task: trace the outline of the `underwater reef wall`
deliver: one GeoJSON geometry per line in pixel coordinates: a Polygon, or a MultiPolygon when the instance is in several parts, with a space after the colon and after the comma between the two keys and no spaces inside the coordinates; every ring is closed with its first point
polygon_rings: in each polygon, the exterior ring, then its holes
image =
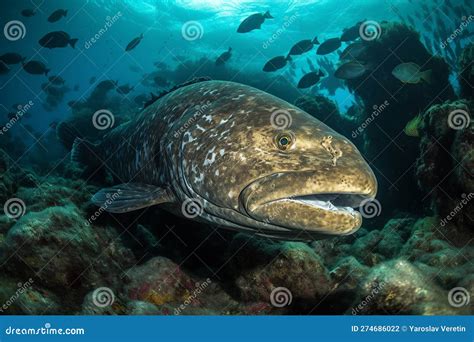
{"type": "Polygon", "coordinates": [[[420,35],[405,24],[382,22],[380,36],[376,39],[366,42],[367,48],[360,58],[369,69],[365,76],[355,79],[346,81],[346,86],[362,101],[366,111],[359,120],[364,124],[351,134],[358,146],[364,145],[363,152],[373,168],[379,182],[379,199],[385,210],[414,211],[419,205],[423,196],[413,190],[417,188],[413,176],[414,164],[418,154],[418,140],[404,134],[404,128],[411,119],[434,103],[454,98],[454,91],[448,79],[450,71],[447,63],[439,57],[431,55],[420,41],[420,35]],[[416,63],[424,70],[432,70],[433,78],[430,83],[404,84],[392,75],[394,68],[400,64],[410,62],[416,63]]]}
{"type": "Polygon", "coordinates": [[[416,174],[419,186],[423,191],[424,196],[431,202],[434,212],[441,217],[445,217],[441,224],[445,225],[449,221],[453,221],[462,226],[474,228],[474,177],[474,127],[472,120],[473,103],[465,100],[459,100],[435,105],[430,108],[422,115],[418,130],[421,136],[420,153],[416,163],[416,174]]]}

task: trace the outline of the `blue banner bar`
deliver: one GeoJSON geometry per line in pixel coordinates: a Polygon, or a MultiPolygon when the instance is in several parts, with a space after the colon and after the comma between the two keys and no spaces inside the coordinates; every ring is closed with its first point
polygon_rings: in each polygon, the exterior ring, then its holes
{"type": "Polygon", "coordinates": [[[361,341],[365,342],[374,341],[381,342],[394,341],[398,342],[415,341],[419,342],[454,341],[474,342],[474,318],[470,316],[348,316],[269,316],[261,317],[211,316],[89,316],[4,316],[0,318],[0,341],[57,341],[61,340],[80,341],[102,341],[106,340],[121,341],[266,341],[281,341],[289,342],[296,341],[361,341]]]}

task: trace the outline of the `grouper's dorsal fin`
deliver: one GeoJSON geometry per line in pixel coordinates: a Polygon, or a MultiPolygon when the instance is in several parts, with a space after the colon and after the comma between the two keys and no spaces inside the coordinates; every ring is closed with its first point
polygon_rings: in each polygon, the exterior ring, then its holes
{"type": "Polygon", "coordinates": [[[211,79],[210,77],[197,77],[183,83],[175,86],[168,90],[161,92],[157,95],[151,94],[151,99],[147,101],[144,105],[144,109],[146,108],[164,96],[180,88],[193,84],[208,81],[212,80],[211,79]]]}
{"type": "Polygon", "coordinates": [[[124,213],[163,203],[169,203],[175,201],[174,195],[166,188],[163,188],[152,185],[135,183],[126,183],[107,188],[102,189],[93,196],[91,200],[94,204],[102,208],[106,211],[113,213],[124,213]]]}

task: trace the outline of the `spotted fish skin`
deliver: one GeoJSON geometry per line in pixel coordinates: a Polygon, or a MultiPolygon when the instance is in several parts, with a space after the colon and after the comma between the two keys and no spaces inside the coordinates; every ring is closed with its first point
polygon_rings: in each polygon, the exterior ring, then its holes
{"type": "Polygon", "coordinates": [[[182,205],[189,200],[196,201],[202,209],[194,219],[228,228],[286,240],[310,240],[326,236],[348,234],[357,230],[361,223],[361,216],[345,208],[334,212],[319,206],[323,201],[310,199],[313,194],[345,194],[362,198],[372,198],[376,195],[377,183],[371,170],[353,144],[327,126],[295,106],[260,90],[240,84],[226,81],[205,81],[179,88],[159,99],[140,113],[136,118],[113,129],[96,148],[96,152],[119,183],[132,183],[152,185],[167,190],[167,200],[155,201],[147,199],[145,204],[135,206],[139,208],[163,202],[165,208],[177,214],[183,214],[182,205]],[[290,122],[284,128],[275,124],[275,114],[284,114],[290,122]],[[292,142],[288,150],[281,150],[277,142],[282,136],[292,142]]]}

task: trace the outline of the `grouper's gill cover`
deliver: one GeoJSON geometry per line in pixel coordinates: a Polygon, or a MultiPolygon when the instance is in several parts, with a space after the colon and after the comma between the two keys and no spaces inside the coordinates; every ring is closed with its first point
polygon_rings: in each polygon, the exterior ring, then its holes
{"type": "Polygon", "coordinates": [[[133,120],[114,129],[97,146],[76,138],[73,150],[73,159],[84,162],[87,152],[92,150],[116,178],[119,185],[99,191],[93,198],[93,202],[111,212],[122,213],[158,204],[179,215],[227,228],[251,232],[261,235],[291,240],[310,240],[324,236],[350,234],[360,227],[362,220],[359,211],[355,210],[362,201],[376,197],[377,184],[374,174],[353,144],[327,126],[295,106],[260,90],[237,83],[222,81],[205,81],[181,87],[162,97],[148,107],[133,120]]]}

